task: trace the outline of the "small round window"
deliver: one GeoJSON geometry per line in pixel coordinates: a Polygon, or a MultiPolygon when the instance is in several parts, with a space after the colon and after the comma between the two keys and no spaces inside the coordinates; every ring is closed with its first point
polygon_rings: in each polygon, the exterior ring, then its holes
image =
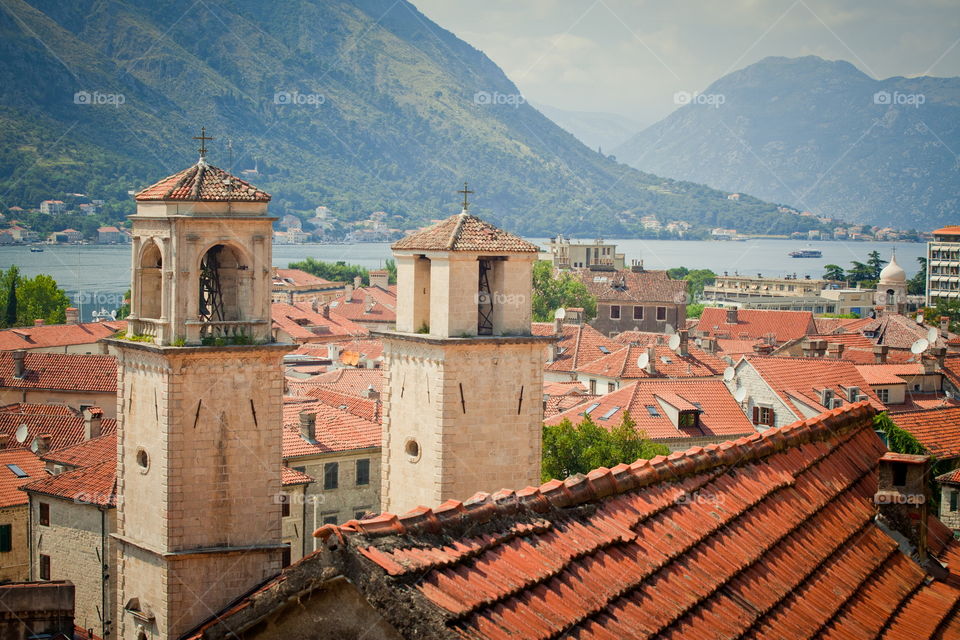
{"type": "Polygon", "coordinates": [[[149,458],[147,452],[142,448],[138,448],[136,455],[136,461],[142,473],[146,473],[149,467],[149,458]]]}
{"type": "Polygon", "coordinates": [[[421,456],[421,448],[418,442],[412,438],[408,438],[404,446],[404,448],[410,462],[418,462],[421,456]]]}

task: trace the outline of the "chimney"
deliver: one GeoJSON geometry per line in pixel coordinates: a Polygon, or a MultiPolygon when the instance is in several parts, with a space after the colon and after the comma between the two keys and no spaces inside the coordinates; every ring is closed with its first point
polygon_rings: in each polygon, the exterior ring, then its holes
{"type": "Polygon", "coordinates": [[[940,332],[942,337],[947,337],[949,333],[949,323],[950,319],[949,316],[940,316],[939,320],[940,328],[940,332]]]}
{"type": "Polygon", "coordinates": [[[815,352],[813,346],[813,341],[809,339],[804,339],[801,344],[802,352],[803,357],[815,357],[815,352]]]}
{"type": "Polygon", "coordinates": [[[13,377],[20,379],[24,378],[25,372],[25,367],[24,363],[25,357],[25,351],[21,350],[17,350],[10,353],[13,360],[13,377]]]}
{"type": "Polygon", "coordinates": [[[380,396],[380,392],[376,391],[372,384],[367,387],[366,393],[366,397],[371,400],[377,401],[378,403],[380,396]]]}
{"type": "Polygon", "coordinates": [[[701,340],[701,347],[705,352],[710,353],[714,353],[715,347],[713,338],[708,336],[704,336],[701,340]]]}
{"type": "Polygon", "coordinates": [[[878,489],[873,499],[878,511],[877,522],[884,528],[895,534],[894,539],[905,538],[915,551],[912,555],[922,564],[927,565],[927,524],[930,498],[927,480],[930,468],[930,457],[887,452],[879,460],[878,489]]]}
{"type": "Polygon", "coordinates": [[[844,345],[840,343],[828,343],[827,348],[827,357],[831,359],[839,360],[843,358],[842,357],[844,349],[844,345]]]}
{"type": "Polygon", "coordinates": [[[555,316],[554,321],[554,334],[558,336],[563,334],[563,319],[555,316]]]}
{"type": "Polygon", "coordinates": [[[10,436],[7,434],[0,434],[0,450],[5,449],[6,449],[9,441],[10,436]]]}
{"type": "Polygon", "coordinates": [[[737,324],[738,320],[738,309],[734,307],[732,308],[726,308],[726,322],[729,324],[737,324]]]}
{"type": "Polygon", "coordinates": [[[654,346],[651,345],[647,346],[648,363],[646,368],[646,372],[650,375],[656,375],[657,371],[656,366],[656,351],[654,346]]]}
{"type": "Polygon", "coordinates": [[[330,309],[329,304],[324,304],[321,309],[322,314],[325,319],[329,319],[330,315],[330,309]]]}
{"type": "Polygon", "coordinates": [[[354,288],[354,286],[352,283],[348,283],[344,286],[345,298],[347,302],[351,302],[354,288]]]}
{"type": "Polygon", "coordinates": [[[311,301],[311,308],[314,313],[319,313],[320,309],[320,304],[317,298],[313,298],[311,301]]]}
{"type": "Polygon", "coordinates": [[[316,434],[316,412],[301,411],[299,414],[300,426],[300,435],[306,440],[314,443],[316,434]]]}
{"type": "Polygon", "coordinates": [[[69,307],[65,309],[66,324],[79,324],[80,320],[79,315],[79,310],[74,307],[69,307]]]}
{"type": "Polygon", "coordinates": [[[689,355],[689,333],[687,329],[682,329],[677,332],[680,338],[678,353],[681,357],[685,357],[689,355]]]}
{"type": "Polygon", "coordinates": [[[286,292],[286,303],[290,305],[294,305],[294,293],[292,290],[286,292]]]}
{"type": "Polygon", "coordinates": [[[886,345],[876,345],[873,347],[874,359],[876,364],[886,364],[888,355],[889,347],[886,345]]]}
{"type": "Polygon", "coordinates": [[[385,290],[389,287],[389,272],[385,270],[375,270],[369,272],[370,287],[379,287],[385,290]]]}
{"type": "Polygon", "coordinates": [[[358,289],[362,287],[362,280],[361,276],[355,276],[353,280],[353,287],[354,289],[358,289]]]}
{"type": "Polygon", "coordinates": [[[340,349],[339,345],[333,344],[328,344],[328,358],[332,361],[338,361],[340,354],[340,349]]]}
{"type": "Polygon", "coordinates": [[[773,350],[773,346],[767,343],[763,342],[758,342],[753,345],[753,349],[756,354],[761,355],[769,355],[773,350]]]}
{"type": "Polygon", "coordinates": [[[98,408],[85,407],[82,411],[84,422],[84,439],[87,440],[101,436],[102,410],[98,408]]]}
{"type": "Polygon", "coordinates": [[[51,434],[43,434],[34,439],[34,443],[36,446],[36,453],[39,457],[49,452],[52,438],[51,434]]]}
{"type": "Polygon", "coordinates": [[[928,354],[932,356],[936,363],[936,369],[941,371],[945,363],[946,354],[947,350],[945,347],[930,347],[927,352],[928,354]]]}
{"type": "Polygon", "coordinates": [[[44,319],[35,319],[34,322],[34,326],[43,326],[46,324],[45,323],[44,319]]]}

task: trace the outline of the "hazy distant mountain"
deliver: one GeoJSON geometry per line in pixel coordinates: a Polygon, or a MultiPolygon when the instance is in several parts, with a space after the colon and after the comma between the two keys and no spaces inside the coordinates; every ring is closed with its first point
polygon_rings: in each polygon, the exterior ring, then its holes
{"type": "Polygon", "coordinates": [[[323,203],[343,220],[357,219],[379,209],[397,215],[388,222],[407,226],[458,211],[456,189],[469,179],[476,211],[519,233],[629,234],[640,228],[639,217],[650,214],[707,225],[784,231],[809,227],[810,220],[777,213],[774,206],[749,197],[735,204],[711,188],[649,176],[601,156],[519,99],[519,90],[487,56],[431,22],[406,0],[169,1],[7,0],[0,11],[0,206],[35,206],[42,199],[75,192],[129,203],[127,192],[185,167],[196,160],[196,136],[202,124],[217,139],[211,144],[210,162],[235,171],[259,166],[251,180],[274,194],[274,212],[307,211],[323,203]]]}
{"type": "Polygon", "coordinates": [[[729,191],[746,191],[764,199],[787,202],[821,213],[855,221],[930,229],[948,221],[956,223],[960,186],[960,78],[894,77],[878,82],[848,63],[810,56],[801,58],[768,58],[719,79],[690,102],[613,151],[619,159],[645,171],[706,184],[729,191]]]}
{"type": "Polygon", "coordinates": [[[587,146],[596,149],[601,148],[604,154],[609,154],[612,149],[620,145],[644,128],[644,125],[624,116],[612,113],[577,111],[566,110],[544,104],[531,102],[534,107],[562,128],[571,133],[587,146]]]}

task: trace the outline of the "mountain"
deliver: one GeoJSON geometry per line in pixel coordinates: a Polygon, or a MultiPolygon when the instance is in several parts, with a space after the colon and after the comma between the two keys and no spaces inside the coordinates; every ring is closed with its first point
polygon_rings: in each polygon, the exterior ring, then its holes
{"type": "Polygon", "coordinates": [[[274,195],[273,212],[302,214],[326,204],[342,222],[364,218],[378,209],[392,214],[387,224],[409,227],[456,212],[460,185],[469,180],[477,213],[522,234],[633,235],[641,229],[640,217],[648,214],[710,226],[735,226],[746,231],[786,231],[809,228],[816,221],[779,213],[773,205],[749,197],[733,203],[713,189],[638,172],[586,147],[521,99],[518,89],[487,56],[430,21],[406,0],[289,0],[278,4],[252,0],[172,0],[160,3],[149,0],[6,0],[0,8],[0,205],[35,207],[40,200],[78,192],[115,203],[116,216],[133,211],[128,193],[194,162],[201,125],[216,139],[210,145],[210,162],[235,172],[256,167],[260,174],[243,176],[274,195]]]}
{"type": "Polygon", "coordinates": [[[559,126],[572,134],[579,140],[589,147],[610,150],[622,144],[644,127],[635,121],[619,114],[600,112],[574,111],[562,109],[540,103],[531,103],[535,108],[559,126]]]}
{"type": "Polygon", "coordinates": [[[960,78],[902,77],[874,80],[849,63],[810,56],[801,58],[770,57],[717,80],[696,98],[614,150],[616,157],[641,170],[702,183],[732,192],[744,191],[769,200],[788,202],[815,212],[850,221],[928,230],[956,219],[960,179],[960,78]]]}

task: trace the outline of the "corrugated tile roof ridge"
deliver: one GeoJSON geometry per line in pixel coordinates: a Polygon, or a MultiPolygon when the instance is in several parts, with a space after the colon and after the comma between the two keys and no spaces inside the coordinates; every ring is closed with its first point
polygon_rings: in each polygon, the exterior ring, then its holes
{"type": "Polygon", "coordinates": [[[620,463],[611,469],[603,467],[562,480],[551,480],[537,487],[528,487],[519,490],[503,489],[492,494],[481,492],[464,501],[448,500],[434,509],[422,506],[401,515],[385,513],[363,521],[352,520],[340,525],[323,525],[313,535],[325,540],[332,535],[359,534],[374,537],[424,532],[436,533],[446,528],[478,524],[489,521],[498,515],[513,515],[522,509],[539,515],[555,509],[577,506],[616,494],[624,493],[666,480],[677,480],[719,466],[738,466],[764,458],[780,450],[817,440],[822,441],[844,432],[862,418],[878,413],[866,400],[831,410],[817,416],[723,443],[697,447],[648,460],[640,459],[629,465],[620,463]]]}
{"type": "Polygon", "coordinates": [[[474,217],[469,215],[465,208],[458,216],[450,237],[447,244],[447,249],[452,251],[454,248],[458,240],[464,224],[467,221],[468,217],[474,217]]]}

